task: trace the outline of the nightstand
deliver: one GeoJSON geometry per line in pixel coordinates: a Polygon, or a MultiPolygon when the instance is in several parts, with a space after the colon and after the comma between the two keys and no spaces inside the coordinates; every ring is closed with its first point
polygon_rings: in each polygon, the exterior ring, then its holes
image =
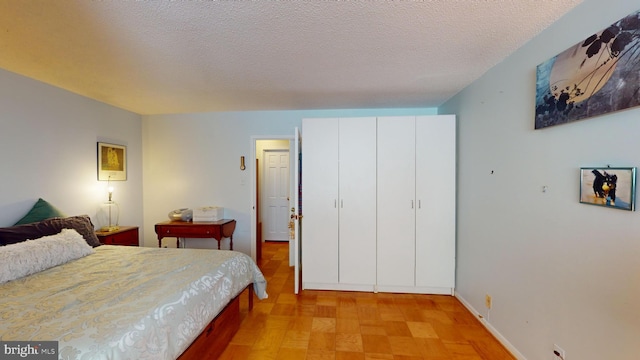
{"type": "Polygon", "coordinates": [[[96,235],[101,243],[107,245],[116,245],[135,246],[139,246],[139,231],[137,226],[119,226],[121,227],[117,230],[109,232],[99,231],[95,231],[96,235]]]}

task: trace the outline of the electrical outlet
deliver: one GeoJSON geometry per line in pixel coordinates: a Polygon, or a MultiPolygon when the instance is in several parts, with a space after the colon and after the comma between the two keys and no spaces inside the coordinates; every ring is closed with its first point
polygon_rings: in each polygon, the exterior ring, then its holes
{"type": "Polygon", "coordinates": [[[486,294],[485,299],[485,305],[487,309],[491,309],[492,305],[492,297],[488,294],[486,294]]]}
{"type": "Polygon", "coordinates": [[[565,353],[565,351],[556,344],[553,345],[554,360],[566,360],[565,353]]]}

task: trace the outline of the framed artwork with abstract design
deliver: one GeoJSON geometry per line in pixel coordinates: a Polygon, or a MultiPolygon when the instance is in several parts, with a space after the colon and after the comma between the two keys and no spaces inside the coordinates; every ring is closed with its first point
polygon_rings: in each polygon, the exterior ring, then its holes
{"type": "Polygon", "coordinates": [[[535,124],[535,130],[551,126],[597,116],[633,107],[640,105],[640,10],[621,19],[605,29],[589,36],[581,42],[537,66],[535,124]]]}
{"type": "Polygon", "coordinates": [[[616,168],[608,167],[584,167],[580,169],[580,202],[588,204],[601,206],[631,211],[635,210],[635,189],[636,167],[620,167],[616,168]]]}

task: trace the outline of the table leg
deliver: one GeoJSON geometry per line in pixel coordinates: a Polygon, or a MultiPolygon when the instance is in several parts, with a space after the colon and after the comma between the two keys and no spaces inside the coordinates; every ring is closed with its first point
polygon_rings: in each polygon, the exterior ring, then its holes
{"type": "Polygon", "coordinates": [[[230,239],[230,250],[233,250],[233,237],[231,234],[230,239]]]}
{"type": "Polygon", "coordinates": [[[162,238],[160,237],[158,237],[158,247],[161,248],[162,246],[162,238]]]}

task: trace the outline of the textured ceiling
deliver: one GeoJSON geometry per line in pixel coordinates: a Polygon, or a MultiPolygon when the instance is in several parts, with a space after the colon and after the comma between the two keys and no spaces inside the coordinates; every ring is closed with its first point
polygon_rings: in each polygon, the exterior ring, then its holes
{"type": "Polygon", "coordinates": [[[546,0],[304,1],[180,1],[0,0],[0,67],[103,102],[141,114],[184,113],[219,111],[409,107],[437,107],[469,84],[583,0],[546,0]]]}

